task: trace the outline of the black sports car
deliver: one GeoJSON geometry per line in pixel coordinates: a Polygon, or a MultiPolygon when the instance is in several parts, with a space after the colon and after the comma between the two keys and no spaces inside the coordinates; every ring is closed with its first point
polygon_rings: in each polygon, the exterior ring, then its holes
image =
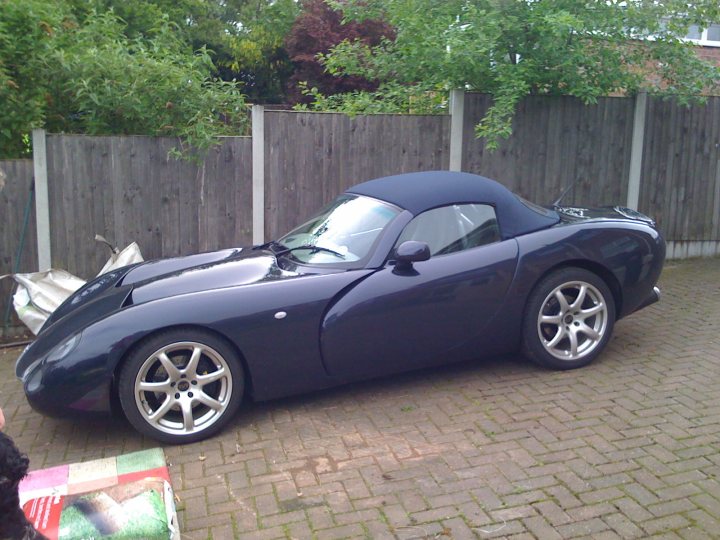
{"type": "Polygon", "coordinates": [[[466,173],[423,172],[381,178],[354,186],[293,232],[267,244],[142,263],[110,272],[86,284],[53,313],[38,336],[17,361],[16,370],[32,407],[50,416],[110,411],[115,402],[137,430],[167,443],[193,442],[214,434],[236,413],[244,395],[263,400],[426,366],[521,350],[528,358],[544,366],[562,370],[589,364],[607,344],[616,320],[659,300],[656,284],[663,264],[666,245],[651,219],[628,208],[544,208],[525,201],[492,180],[466,173]]]}

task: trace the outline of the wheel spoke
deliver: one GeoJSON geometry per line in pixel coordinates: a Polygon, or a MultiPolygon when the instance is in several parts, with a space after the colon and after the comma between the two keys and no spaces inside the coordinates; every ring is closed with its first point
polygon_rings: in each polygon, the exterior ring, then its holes
{"type": "Polygon", "coordinates": [[[167,373],[170,379],[176,380],[180,377],[180,372],[173,362],[167,355],[164,351],[157,355],[158,359],[167,373]]]}
{"type": "Polygon", "coordinates": [[[557,331],[555,335],[550,341],[546,343],[546,347],[550,348],[551,349],[553,348],[565,337],[566,333],[561,326],[558,326],[557,331]]]}
{"type": "Polygon", "coordinates": [[[569,306],[567,300],[565,296],[560,289],[555,292],[555,297],[560,305],[560,312],[561,314],[566,312],[569,308],[569,306]]]}
{"type": "Polygon", "coordinates": [[[581,332],[587,336],[594,341],[598,341],[601,337],[600,333],[593,328],[584,323],[578,328],[577,332],[581,332]]]}
{"type": "Polygon", "coordinates": [[[183,427],[186,432],[192,432],[194,429],[195,421],[193,415],[192,405],[190,401],[185,398],[181,403],[181,407],[183,418],[183,427]]]}
{"type": "Polygon", "coordinates": [[[578,345],[577,332],[572,329],[567,333],[570,343],[570,354],[571,358],[575,358],[578,353],[578,345]]]}
{"type": "Polygon", "coordinates": [[[138,390],[142,392],[148,392],[159,393],[157,392],[168,394],[173,391],[172,387],[170,385],[170,379],[160,382],[155,382],[141,381],[138,386],[138,390]]]}
{"type": "Polygon", "coordinates": [[[209,374],[205,375],[198,375],[195,380],[197,380],[199,386],[204,386],[211,383],[215,382],[225,377],[227,372],[223,366],[215,371],[209,374]]]}
{"type": "Polygon", "coordinates": [[[605,306],[602,302],[598,302],[597,304],[590,308],[580,311],[577,317],[584,320],[593,316],[605,310],[605,306]]]}
{"type": "Polygon", "coordinates": [[[184,370],[184,372],[188,378],[194,378],[197,373],[197,367],[202,353],[202,349],[196,346],[193,350],[191,357],[187,365],[184,370]]]}
{"type": "Polygon", "coordinates": [[[199,402],[206,406],[215,410],[220,411],[223,407],[222,403],[206,394],[204,392],[200,392],[196,399],[199,402]]]}
{"type": "Polygon", "coordinates": [[[152,423],[156,423],[160,421],[167,413],[172,407],[175,403],[175,399],[171,396],[167,395],[161,406],[150,414],[147,416],[148,420],[152,423]]]}
{"type": "Polygon", "coordinates": [[[562,324],[562,314],[558,314],[554,315],[542,315],[539,321],[543,324],[549,324],[558,325],[562,324]]]}
{"type": "Polygon", "coordinates": [[[575,300],[569,308],[573,310],[577,310],[581,308],[585,300],[587,293],[587,287],[584,283],[583,285],[581,285],[579,290],[578,295],[575,300]]]}

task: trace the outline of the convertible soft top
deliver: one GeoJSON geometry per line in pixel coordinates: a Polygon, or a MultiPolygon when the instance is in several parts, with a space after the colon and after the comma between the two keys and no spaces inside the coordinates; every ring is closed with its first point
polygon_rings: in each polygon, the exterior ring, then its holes
{"type": "Polygon", "coordinates": [[[559,216],[555,212],[548,210],[534,210],[526,205],[505,187],[493,180],[481,176],[468,173],[444,171],[427,171],[385,177],[361,183],[347,190],[348,193],[368,196],[389,202],[416,215],[433,208],[455,204],[484,203],[495,207],[502,237],[506,239],[549,227],[559,222],[559,216]]]}

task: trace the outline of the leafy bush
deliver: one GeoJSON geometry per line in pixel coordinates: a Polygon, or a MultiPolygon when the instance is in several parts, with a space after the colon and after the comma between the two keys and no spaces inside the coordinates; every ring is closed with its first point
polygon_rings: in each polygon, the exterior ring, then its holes
{"type": "Polygon", "coordinates": [[[207,49],[193,51],[178,35],[177,28],[164,17],[149,37],[128,38],[124,32],[125,24],[112,12],[88,13],[80,26],[63,3],[52,4],[52,9],[40,0],[10,0],[0,18],[0,108],[14,113],[0,118],[0,157],[15,157],[27,149],[22,145],[23,138],[33,127],[45,126],[49,131],[94,134],[137,134],[179,136],[185,146],[201,150],[214,143],[216,136],[245,134],[249,126],[246,103],[235,82],[227,82],[211,77],[214,67],[207,49]]]}

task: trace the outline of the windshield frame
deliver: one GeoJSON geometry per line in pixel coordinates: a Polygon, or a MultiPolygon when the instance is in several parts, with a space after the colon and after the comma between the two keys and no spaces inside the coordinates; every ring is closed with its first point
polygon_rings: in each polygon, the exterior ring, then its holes
{"type": "MultiPolygon", "coordinates": [[[[396,228],[392,225],[397,222],[399,217],[404,215],[406,211],[394,204],[384,200],[370,196],[352,193],[343,193],[324,206],[301,224],[271,243],[271,251],[276,252],[288,251],[277,256],[278,260],[282,259],[297,266],[327,269],[342,269],[349,270],[366,268],[368,263],[378,259],[377,251],[383,244],[383,239],[396,228]],[[337,204],[339,200],[344,199],[361,199],[371,201],[377,205],[391,210],[395,214],[382,227],[363,256],[353,260],[347,260],[339,259],[335,262],[331,261],[327,262],[307,261],[297,256],[292,246],[285,244],[283,240],[294,234],[307,225],[316,220],[330,207],[337,204]]],[[[388,253],[383,253],[381,259],[385,259],[388,253]]],[[[321,241],[319,246],[324,246],[321,241]]]]}

